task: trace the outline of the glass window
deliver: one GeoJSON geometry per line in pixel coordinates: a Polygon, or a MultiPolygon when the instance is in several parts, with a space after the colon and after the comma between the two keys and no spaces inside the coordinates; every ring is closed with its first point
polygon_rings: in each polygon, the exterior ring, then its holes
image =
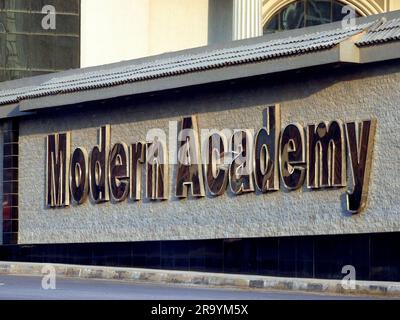
{"type": "MultiPolygon", "coordinates": [[[[264,34],[265,34],[277,31],[287,30],[300,28],[308,26],[313,26],[342,20],[349,13],[345,11],[342,14],[344,4],[337,0],[299,0],[288,5],[275,14],[264,26],[264,34]]],[[[360,15],[356,10],[356,16],[359,17],[360,15]]]]}
{"type": "Polygon", "coordinates": [[[283,9],[282,8],[280,16],[281,18],[281,29],[283,30],[287,30],[300,28],[304,27],[305,19],[304,21],[305,15],[305,1],[299,1],[289,5],[283,9]]]}
{"type": "Polygon", "coordinates": [[[265,25],[264,30],[264,34],[274,32],[274,31],[279,30],[279,17],[278,15],[274,15],[270,21],[265,25]]]}
{"type": "Polygon", "coordinates": [[[80,0],[0,0],[0,82],[2,81],[74,68],[78,68],[80,64],[80,0]],[[57,10],[57,26],[55,30],[43,29],[41,23],[43,18],[42,7],[47,4],[54,5],[57,10]]]}
{"type": "Polygon", "coordinates": [[[312,26],[332,22],[332,1],[330,0],[311,0],[307,1],[307,7],[306,11],[307,21],[306,26],[312,26]]]}

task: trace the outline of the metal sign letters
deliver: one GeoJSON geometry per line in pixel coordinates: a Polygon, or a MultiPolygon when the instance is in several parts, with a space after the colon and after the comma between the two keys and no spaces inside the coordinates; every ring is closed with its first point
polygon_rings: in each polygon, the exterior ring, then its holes
{"type": "Polygon", "coordinates": [[[324,188],[341,188],[349,186],[346,194],[348,211],[354,214],[360,212],[366,207],[376,124],[375,119],[358,122],[342,122],[338,120],[310,124],[305,127],[298,123],[293,123],[281,128],[280,105],[268,107],[265,111],[265,125],[255,133],[247,129],[236,130],[228,137],[223,131],[213,132],[201,141],[196,116],[184,118],[181,122],[177,138],[177,163],[171,163],[166,142],[160,137],[154,137],[153,141],[137,142],[130,145],[120,142],[111,146],[111,127],[107,125],[99,128],[99,143],[88,152],[80,146],[71,153],[71,132],[52,134],[47,137],[47,152],[46,203],[50,208],[70,206],[70,201],[77,205],[84,203],[89,196],[94,203],[111,201],[115,203],[130,199],[135,202],[141,200],[144,191],[147,198],[154,201],[169,199],[170,180],[169,171],[170,165],[175,165],[174,189],[176,198],[212,196],[216,197],[228,192],[238,195],[250,192],[267,193],[277,191],[282,187],[288,190],[295,190],[304,186],[313,190],[324,188]],[[145,189],[141,188],[143,174],[145,178],[145,189]]]}

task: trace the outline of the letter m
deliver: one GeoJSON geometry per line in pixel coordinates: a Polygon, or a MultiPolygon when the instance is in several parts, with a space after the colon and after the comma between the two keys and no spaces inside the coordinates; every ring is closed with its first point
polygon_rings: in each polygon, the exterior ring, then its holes
{"type": "Polygon", "coordinates": [[[346,186],[346,173],[345,146],[343,130],[343,126],[341,122],[336,120],[329,123],[322,122],[317,125],[319,126],[311,125],[308,126],[308,152],[307,167],[308,165],[307,184],[308,188],[335,187],[346,186]]]}
{"type": "Polygon", "coordinates": [[[47,138],[47,189],[46,204],[51,207],[61,207],[69,205],[69,171],[70,149],[70,133],[68,133],[49,135],[47,138]]]}

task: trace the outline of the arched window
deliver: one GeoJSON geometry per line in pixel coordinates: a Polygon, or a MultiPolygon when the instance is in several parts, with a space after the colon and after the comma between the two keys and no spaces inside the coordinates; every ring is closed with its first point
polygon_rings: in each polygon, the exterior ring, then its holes
{"type": "MultiPolygon", "coordinates": [[[[299,0],[294,2],[279,10],[265,25],[263,29],[264,34],[273,32],[300,28],[338,21],[342,20],[348,13],[342,13],[342,9],[346,5],[336,0],[299,0]]],[[[356,10],[356,16],[359,17],[360,15],[356,10]]]]}

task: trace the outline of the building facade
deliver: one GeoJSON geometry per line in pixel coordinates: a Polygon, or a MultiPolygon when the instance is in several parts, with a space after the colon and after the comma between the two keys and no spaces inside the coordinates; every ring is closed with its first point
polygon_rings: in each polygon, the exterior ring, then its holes
{"type": "Polygon", "coordinates": [[[0,99],[2,175],[2,240],[0,259],[7,260],[93,264],[302,277],[341,278],[343,266],[353,265],[360,280],[400,280],[400,253],[397,243],[400,237],[399,202],[400,183],[398,154],[400,55],[400,18],[399,11],[356,18],[355,25],[345,27],[339,22],[269,34],[259,37],[94,67],[67,71],[2,83],[0,87],[0,99]]]}

